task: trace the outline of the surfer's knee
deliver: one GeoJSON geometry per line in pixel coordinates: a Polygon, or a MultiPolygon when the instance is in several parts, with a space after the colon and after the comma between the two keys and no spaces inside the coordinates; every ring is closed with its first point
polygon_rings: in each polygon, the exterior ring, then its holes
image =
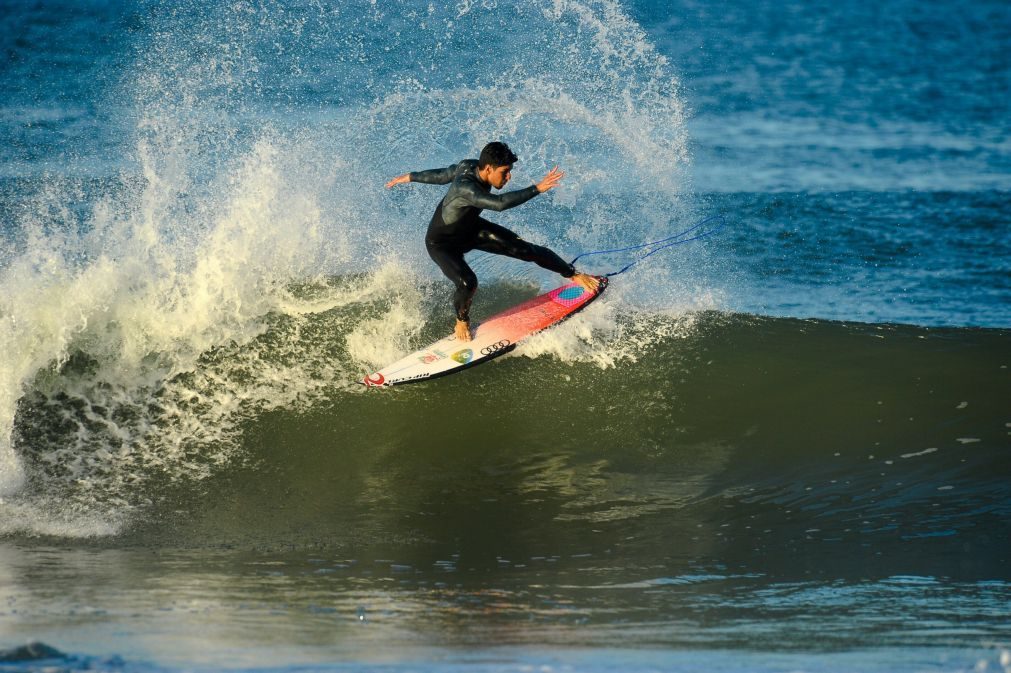
{"type": "Polygon", "coordinates": [[[535,261],[541,256],[540,251],[540,247],[518,238],[510,244],[509,256],[524,261],[535,261]]]}
{"type": "Polygon", "coordinates": [[[526,247],[526,252],[532,261],[546,258],[553,255],[552,251],[546,247],[523,242],[526,247]]]}

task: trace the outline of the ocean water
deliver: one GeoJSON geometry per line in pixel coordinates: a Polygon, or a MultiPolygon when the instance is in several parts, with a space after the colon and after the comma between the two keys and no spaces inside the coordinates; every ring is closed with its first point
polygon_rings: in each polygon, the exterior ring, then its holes
{"type": "MultiPolygon", "coordinates": [[[[1011,8],[1005,2],[661,2],[654,0],[271,1],[0,2],[0,671],[713,671],[1011,671],[1011,8]],[[492,363],[445,379],[389,390],[365,390],[353,381],[444,333],[451,324],[450,288],[422,249],[423,230],[445,188],[419,184],[383,189],[389,177],[473,156],[491,139],[506,140],[520,156],[510,188],[527,186],[557,164],[567,172],[561,188],[493,219],[566,256],[656,240],[718,215],[726,224],[711,236],[662,251],[618,277],[592,307],[492,363]]],[[[521,262],[473,254],[482,285],[473,309],[477,320],[553,286],[559,279],[521,262]]],[[[635,259],[628,253],[588,258],[586,271],[604,273],[635,259]]]]}

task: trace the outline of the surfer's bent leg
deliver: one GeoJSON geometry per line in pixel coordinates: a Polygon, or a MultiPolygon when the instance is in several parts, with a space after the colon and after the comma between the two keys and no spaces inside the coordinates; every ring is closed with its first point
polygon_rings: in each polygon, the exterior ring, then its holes
{"type": "Polygon", "coordinates": [[[454,307],[457,319],[465,323],[469,323],[469,309],[478,285],[477,277],[464,260],[464,251],[426,242],[426,247],[430,256],[444,273],[456,285],[456,291],[454,295],[454,307]]]}
{"type": "Polygon", "coordinates": [[[503,255],[524,261],[534,262],[543,268],[553,271],[567,278],[571,277],[576,274],[576,269],[547,247],[535,245],[525,241],[509,229],[493,223],[482,218],[478,218],[481,227],[477,235],[475,248],[490,253],[503,255]]]}

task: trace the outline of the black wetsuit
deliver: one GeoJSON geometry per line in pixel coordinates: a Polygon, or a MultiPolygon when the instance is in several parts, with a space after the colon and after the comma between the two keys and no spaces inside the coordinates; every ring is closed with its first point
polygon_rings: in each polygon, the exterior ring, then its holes
{"type": "Polygon", "coordinates": [[[477,177],[477,160],[470,159],[444,168],[409,173],[411,181],[432,184],[453,184],[434,212],[426,236],[426,246],[429,254],[443,272],[456,286],[454,305],[458,320],[468,322],[470,304],[478,285],[476,275],[463,259],[466,252],[477,250],[537,263],[542,267],[568,277],[575,275],[575,269],[548,248],[526,242],[513,232],[479,216],[483,209],[501,211],[520,205],[540,194],[535,186],[497,195],[491,194],[491,187],[477,177]]]}

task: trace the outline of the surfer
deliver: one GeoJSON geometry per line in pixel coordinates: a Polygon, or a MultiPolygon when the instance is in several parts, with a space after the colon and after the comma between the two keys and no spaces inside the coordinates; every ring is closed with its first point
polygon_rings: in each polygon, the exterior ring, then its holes
{"type": "Polygon", "coordinates": [[[558,186],[564,174],[555,167],[539,182],[524,189],[492,195],[491,188],[501,189],[510,181],[512,168],[518,158],[503,142],[492,142],[483,147],[478,160],[467,159],[444,168],[407,173],[392,179],[386,184],[387,188],[410,182],[444,185],[452,183],[448,192],[436,208],[427,231],[425,242],[429,255],[442,271],[455,285],[454,306],[456,314],[455,336],[464,342],[471,339],[469,309],[478,285],[477,276],[463,258],[466,252],[477,250],[532,262],[572,280],[588,291],[595,292],[600,282],[596,277],[581,273],[548,248],[531,244],[510,230],[480,217],[482,209],[501,211],[523,204],[538,195],[558,186]]]}

